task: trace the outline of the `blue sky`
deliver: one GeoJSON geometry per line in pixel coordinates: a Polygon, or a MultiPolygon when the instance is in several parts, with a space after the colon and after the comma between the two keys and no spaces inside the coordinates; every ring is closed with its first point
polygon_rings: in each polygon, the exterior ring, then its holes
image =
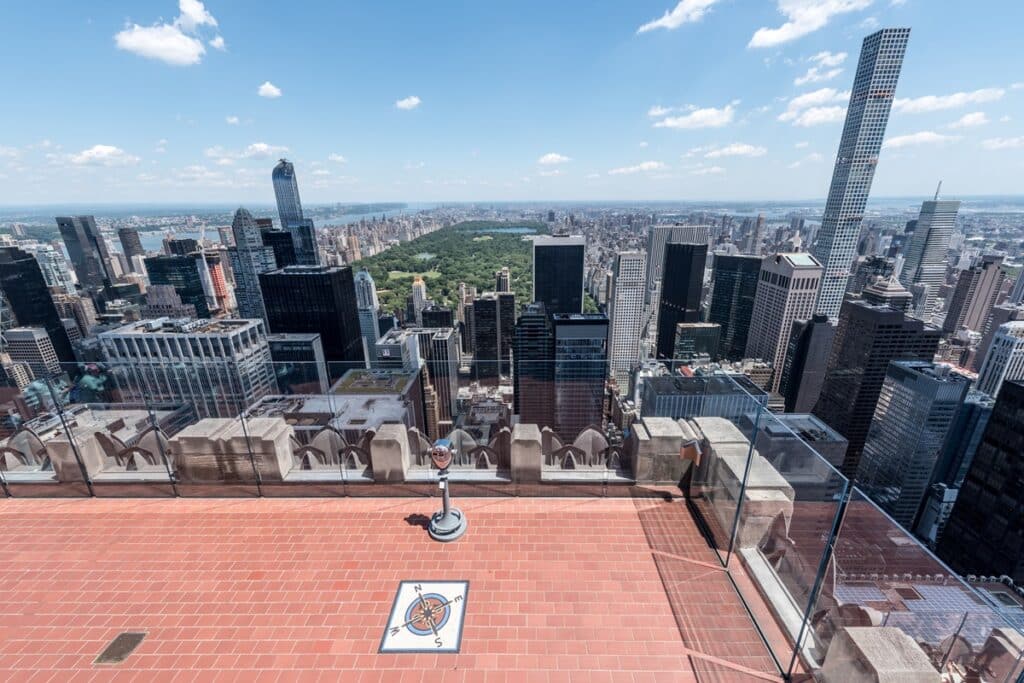
{"type": "Polygon", "coordinates": [[[1024,194],[1024,52],[1019,48],[1024,2],[1000,0],[964,4],[958,0],[655,0],[568,2],[264,2],[177,0],[81,2],[44,0],[0,5],[3,105],[0,109],[0,204],[79,202],[272,202],[271,167],[281,154],[295,161],[303,199],[308,202],[488,200],[795,199],[825,196],[861,41],[879,26],[911,26],[913,31],[873,195],[928,195],[941,178],[947,195],[1024,194]]]}

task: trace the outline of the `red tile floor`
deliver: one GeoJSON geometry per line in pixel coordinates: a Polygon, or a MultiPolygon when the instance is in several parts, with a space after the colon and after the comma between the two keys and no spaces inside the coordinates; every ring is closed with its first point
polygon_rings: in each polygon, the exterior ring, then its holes
{"type": "Polygon", "coordinates": [[[422,526],[438,499],[164,499],[0,500],[0,577],[0,669],[5,680],[32,681],[425,681],[740,681],[779,680],[775,667],[730,583],[681,500],[639,499],[503,498],[457,500],[469,519],[469,532],[455,544],[432,543],[422,526]],[[461,654],[377,654],[399,581],[449,579],[470,581],[461,654]],[[95,665],[93,660],[119,632],[146,631],[145,641],[120,665],[95,665]]]}

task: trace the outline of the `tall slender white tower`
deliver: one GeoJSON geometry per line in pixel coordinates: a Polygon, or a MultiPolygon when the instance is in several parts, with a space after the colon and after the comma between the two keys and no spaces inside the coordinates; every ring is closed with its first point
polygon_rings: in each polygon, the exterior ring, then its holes
{"type": "Polygon", "coordinates": [[[825,268],[817,303],[817,312],[836,320],[843,299],[855,253],[862,220],[878,160],[910,33],[910,28],[893,28],[881,30],[866,37],[863,43],[821,227],[812,253],[825,268]]]}

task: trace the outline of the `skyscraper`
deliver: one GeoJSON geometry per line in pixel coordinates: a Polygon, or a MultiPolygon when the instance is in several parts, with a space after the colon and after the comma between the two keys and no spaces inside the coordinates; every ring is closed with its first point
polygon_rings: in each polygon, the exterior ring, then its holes
{"type": "Polygon", "coordinates": [[[312,220],[304,218],[294,165],[285,159],[281,159],[272,171],[272,178],[278,209],[281,228],[292,234],[297,265],[318,265],[319,255],[312,220]]]}
{"type": "Polygon", "coordinates": [[[493,293],[484,293],[473,301],[473,338],[474,360],[473,364],[474,376],[477,380],[496,384],[500,374],[500,309],[498,297],[493,293]]]}
{"type": "Polygon", "coordinates": [[[242,207],[236,211],[232,224],[235,246],[229,249],[235,284],[235,294],[239,318],[267,320],[262,294],[260,289],[259,274],[276,269],[276,265],[273,248],[264,246],[259,228],[250,212],[242,207]]]}
{"type": "Polygon", "coordinates": [[[1024,304],[1008,303],[993,307],[986,322],[982,338],[976,348],[972,369],[979,372],[995,336],[1002,325],[1008,322],[1024,320],[1024,304]]]}
{"type": "Polygon", "coordinates": [[[583,313],[584,266],[585,239],[581,236],[544,236],[533,237],[533,301],[543,302],[548,314],[562,314],[583,313]]]}
{"type": "Polygon", "coordinates": [[[676,324],[699,322],[701,317],[700,305],[707,248],[706,244],[669,243],[665,245],[663,272],[672,274],[662,282],[659,304],[657,326],[656,358],[670,360],[674,353],[676,324]]]}
{"type": "Polygon", "coordinates": [[[304,219],[294,165],[286,159],[280,159],[278,163],[274,168],[272,174],[272,179],[281,226],[285,230],[289,230],[290,226],[304,219]]]}
{"type": "Polygon", "coordinates": [[[49,337],[60,363],[73,363],[75,359],[70,340],[49,292],[41,270],[37,262],[31,255],[16,247],[0,247],[0,289],[19,324],[23,326],[43,328],[49,337]]]}
{"type": "Polygon", "coordinates": [[[972,390],[969,391],[950,428],[947,440],[933,474],[932,483],[941,483],[951,487],[959,488],[966,476],[983,436],[995,404],[995,400],[983,392],[972,390]]]}
{"type": "Polygon", "coordinates": [[[865,301],[877,305],[885,305],[910,315],[914,298],[913,294],[903,287],[895,277],[890,276],[886,278],[879,278],[867,285],[861,292],[861,298],[865,301]]]}
{"type": "Polygon", "coordinates": [[[1021,485],[1024,459],[1024,382],[1010,381],[1005,384],[996,403],[982,439],[962,486],[939,546],[938,555],[962,575],[970,573],[987,576],[1009,575],[1017,584],[1024,584],[1024,489],[1021,485]]]}
{"type": "Polygon", "coordinates": [[[881,30],[864,38],[822,222],[813,251],[814,256],[825,267],[816,312],[834,319],[838,316],[855,254],[863,216],[877,164],[910,33],[910,28],[894,28],[881,30]]]}
{"type": "Polygon", "coordinates": [[[431,304],[422,310],[422,326],[425,328],[448,328],[456,326],[452,309],[431,304]]]}
{"type": "Polygon", "coordinates": [[[506,291],[496,293],[499,306],[499,347],[500,371],[502,375],[508,376],[511,370],[511,358],[514,333],[516,304],[514,292],[506,291]]]}
{"type": "Polygon", "coordinates": [[[513,358],[514,362],[513,381],[514,385],[513,402],[514,413],[519,416],[519,422],[527,424],[536,424],[540,428],[553,426],[554,402],[554,332],[550,317],[546,313],[543,303],[537,302],[524,306],[515,327],[513,358]]]}
{"type": "Polygon", "coordinates": [[[965,376],[949,371],[948,367],[920,361],[893,361],[889,366],[864,446],[856,477],[860,488],[905,528],[912,528],[930,483],[949,431],[970,387],[970,380],[965,376]]]}
{"type": "Polygon", "coordinates": [[[372,361],[375,346],[381,335],[379,329],[379,301],[374,281],[371,274],[364,269],[355,274],[354,281],[359,320],[360,332],[364,340],[364,353],[368,361],[372,361]]]}
{"type": "Polygon", "coordinates": [[[186,404],[201,418],[211,417],[234,418],[258,399],[277,390],[264,324],[262,320],[214,320],[184,321],[164,318],[137,322],[97,335],[105,358],[116,370],[119,388],[125,401],[149,404],[163,403],[186,404]]]}
{"type": "Polygon", "coordinates": [[[665,245],[670,243],[707,244],[710,240],[710,226],[704,225],[693,226],[656,224],[649,227],[646,252],[647,256],[646,269],[647,287],[645,293],[645,302],[652,303],[652,297],[656,291],[661,280],[665,263],[665,245]]]}
{"type": "Polygon", "coordinates": [[[441,425],[447,427],[441,431],[447,435],[457,414],[458,382],[458,372],[460,362],[458,336],[453,328],[449,327],[421,328],[409,331],[418,335],[418,351],[426,368],[430,383],[437,394],[438,418],[441,425]]]}
{"type": "Polygon", "coordinates": [[[36,327],[20,327],[7,330],[4,334],[6,342],[6,350],[11,360],[16,363],[24,363],[31,369],[35,378],[53,377],[61,374],[63,369],[48,335],[44,329],[36,327]]]}
{"type": "Polygon", "coordinates": [[[721,329],[719,354],[727,360],[734,361],[742,359],[745,353],[750,325],[762,262],[761,257],[745,256],[732,256],[715,254],[711,296],[708,310],[707,321],[718,324],[721,329]]]}
{"type": "Polygon", "coordinates": [[[753,222],[750,230],[745,237],[742,248],[743,253],[755,256],[761,256],[761,246],[765,224],[765,218],[763,214],[759,214],[753,222]]]}
{"type": "Polygon", "coordinates": [[[196,318],[210,318],[210,312],[200,272],[199,262],[203,257],[200,252],[190,255],[162,255],[145,258],[145,265],[151,285],[165,285],[172,286],[179,296],[183,304],[194,306],[196,318]]]}
{"type": "Polygon", "coordinates": [[[68,293],[75,293],[75,287],[70,268],[60,249],[48,244],[31,243],[20,245],[22,250],[35,258],[42,273],[44,279],[48,287],[52,288],[56,287],[68,293]]]}
{"type": "Polygon", "coordinates": [[[869,256],[857,261],[854,273],[847,288],[848,293],[860,294],[867,285],[878,278],[887,278],[893,275],[895,271],[895,259],[879,256],[869,256]]]}
{"type": "Polygon", "coordinates": [[[785,399],[785,413],[810,413],[818,401],[824,381],[835,331],[834,327],[824,315],[815,314],[810,320],[797,320],[793,322],[779,386],[779,391],[785,399]]]}
{"type": "Polygon", "coordinates": [[[999,255],[983,255],[976,264],[960,273],[953,293],[950,297],[948,309],[943,325],[943,331],[953,333],[963,328],[977,332],[981,332],[998,297],[1005,279],[1005,272],[1002,267],[1004,257],[999,255]]]}
{"type": "Polygon", "coordinates": [[[808,253],[788,253],[765,258],[762,265],[751,321],[745,357],[762,359],[773,365],[773,376],[768,390],[777,392],[782,379],[785,358],[794,321],[811,319],[823,274],[822,265],[808,253]]]}
{"type": "Polygon", "coordinates": [[[111,257],[104,240],[97,227],[93,216],[75,216],[73,217],[57,217],[56,221],[80,285],[95,295],[116,280],[111,263],[111,257]]]}
{"type": "Polygon", "coordinates": [[[997,397],[1004,383],[1008,380],[1017,380],[1024,379],[1024,321],[1013,321],[1001,325],[995,334],[979,373],[977,389],[993,397],[997,397]]]}
{"type": "Polygon", "coordinates": [[[715,323],[696,322],[698,323],[677,323],[674,341],[673,366],[677,363],[685,364],[703,357],[711,361],[718,361],[718,349],[720,345],[720,326],[715,323]]]}
{"type": "Polygon", "coordinates": [[[495,272],[495,278],[496,282],[495,291],[498,293],[507,292],[511,291],[510,280],[510,269],[507,267],[503,267],[495,272]]]}
{"type": "Polygon", "coordinates": [[[141,256],[145,253],[140,240],[137,229],[129,227],[123,227],[118,229],[118,234],[122,247],[124,255],[131,268],[134,272],[136,266],[133,258],[137,256],[141,256]]]}
{"type": "Polygon", "coordinates": [[[571,443],[588,426],[603,427],[605,388],[608,375],[608,318],[603,314],[552,315],[554,334],[554,420],[553,429],[564,443],[571,443]]]}
{"type": "Polygon", "coordinates": [[[617,253],[613,268],[612,290],[609,296],[608,312],[611,326],[610,337],[610,363],[612,376],[622,392],[629,384],[629,375],[633,366],[640,360],[640,340],[643,323],[643,305],[646,288],[645,265],[645,255],[637,250],[617,253]]]}
{"type": "Polygon", "coordinates": [[[917,319],[907,317],[900,311],[884,306],[877,306],[861,300],[843,301],[821,396],[813,412],[850,441],[842,471],[849,477],[856,473],[867,434],[889,364],[892,360],[914,360],[931,362],[937,350],[941,331],[917,319]]]}
{"type": "Polygon", "coordinates": [[[422,316],[422,311],[427,305],[428,300],[426,286],[425,282],[421,276],[418,275],[414,277],[411,289],[412,291],[413,310],[416,324],[423,325],[422,316]]]}
{"type": "Polygon", "coordinates": [[[284,230],[265,230],[261,229],[261,238],[263,245],[272,249],[274,254],[276,267],[281,268],[297,264],[295,245],[292,234],[284,230]]]}
{"type": "Polygon", "coordinates": [[[347,266],[291,266],[260,274],[259,280],[271,333],[319,333],[330,379],[336,380],[348,370],[363,368],[365,361],[354,280],[351,268],[347,266]]]}
{"type": "Polygon", "coordinates": [[[923,202],[917,224],[906,250],[906,256],[900,276],[900,282],[907,288],[914,284],[920,284],[926,287],[926,296],[921,309],[929,321],[935,307],[935,300],[940,287],[944,284],[947,266],[947,254],[953,232],[960,203],[959,201],[939,201],[936,193],[936,200],[923,202]]]}

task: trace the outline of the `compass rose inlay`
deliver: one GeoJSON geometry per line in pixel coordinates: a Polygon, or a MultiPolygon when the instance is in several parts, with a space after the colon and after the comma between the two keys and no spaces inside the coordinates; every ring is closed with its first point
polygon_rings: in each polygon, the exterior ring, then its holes
{"type": "Polygon", "coordinates": [[[469,584],[465,581],[403,581],[399,586],[380,647],[379,652],[459,652],[469,584]]]}

